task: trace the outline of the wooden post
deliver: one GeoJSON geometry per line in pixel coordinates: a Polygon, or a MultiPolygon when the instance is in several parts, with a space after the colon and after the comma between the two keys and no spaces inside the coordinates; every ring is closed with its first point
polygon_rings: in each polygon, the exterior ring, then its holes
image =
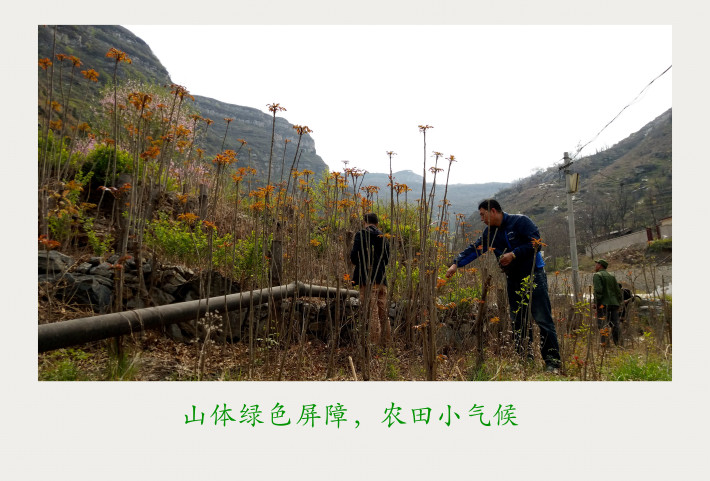
{"type": "Polygon", "coordinates": [[[208,203],[208,189],[206,184],[199,184],[199,216],[201,219],[205,219],[207,215],[208,203]]]}

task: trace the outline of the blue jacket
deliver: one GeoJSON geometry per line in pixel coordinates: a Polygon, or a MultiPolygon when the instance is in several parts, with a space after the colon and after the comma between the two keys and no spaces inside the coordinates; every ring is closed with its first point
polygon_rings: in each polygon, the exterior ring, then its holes
{"type": "Polygon", "coordinates": [[[536,268],[541,268],[545,265],[541,255],[533,244],[533,239],[540,239],[539,230],[529,217],[523,215],[509,214],[504,212],[501,227],[493,227],[490,231],[490,247],[489,243],[489,227],[485,228],[481,236],[476,241],[455,257],[454,262],[459,268],[466,265],[487,251],[492,247],[497,258],[504,253],[513,252],[516,258],[505,268],[506,274],[509,278],[518,280],[530,275],[533,271],[533,260],[535,260],[536,268]]]}

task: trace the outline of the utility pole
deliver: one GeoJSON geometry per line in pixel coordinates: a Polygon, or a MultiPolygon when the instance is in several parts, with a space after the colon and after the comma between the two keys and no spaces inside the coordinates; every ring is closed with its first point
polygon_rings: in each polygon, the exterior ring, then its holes
{"type": "Polygon", "coordinates": [[[573,163],[568,154],[568,152],[564,152],[563,159],[564,163],[558,170],[564,170],[566,182],[567,201],[568,209],[569,237],[572,269],[572,283],[574,300],[575,304],[579,302],[578,296],[579,292],[579,276],[577,252],[576,238],[574,218],[573,199],[572,201],[573,194],[577,192],[579,183],[579,174],[570,172],[569,168],[573,163]]]}

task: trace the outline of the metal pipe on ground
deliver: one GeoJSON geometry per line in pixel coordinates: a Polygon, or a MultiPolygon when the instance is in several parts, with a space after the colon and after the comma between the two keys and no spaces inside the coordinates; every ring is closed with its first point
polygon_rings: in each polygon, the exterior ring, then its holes
{"type": "Polygon", "coordinates": [[[334,297],[339,294],[346,297],[359,297],[359,291],[306,284],[298,282],[286,285],[198,300],[76,319],[47,324],[38,325],[38,352],[44,352],[123,335],[128,335],[145,330],[158,328],[175,323],[189,321],[203,316],[208,312],[232,310],[247,306],[252,302],[256,305],[266,303],[270,299],[279,300],[296,296],[323,297],[334,297]]]}

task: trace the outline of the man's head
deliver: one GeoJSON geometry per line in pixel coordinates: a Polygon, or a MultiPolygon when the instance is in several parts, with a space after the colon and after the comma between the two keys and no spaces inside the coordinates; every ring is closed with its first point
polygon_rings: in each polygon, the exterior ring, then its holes
{"type": "Polygon", "coordinates": [[[368,213],[364,215],[363,220],[366,225],[372,225],[377,226],[379,221],[376,213],[368,213]]]}
{"type": "Polygon", "coordinates": [[[595,272],[600,270],[605,269],[608,267],[608,263],[607,261],[603,259],[600,259],[595,261],[595,272]]]}
{"type": "Polygon", "coordinates": [[[494,199],[485,199],[478,204],[479,212],[482,222],[489,226],[501,226],[503,219],[503,211],[498,201],[494,199]]]}

